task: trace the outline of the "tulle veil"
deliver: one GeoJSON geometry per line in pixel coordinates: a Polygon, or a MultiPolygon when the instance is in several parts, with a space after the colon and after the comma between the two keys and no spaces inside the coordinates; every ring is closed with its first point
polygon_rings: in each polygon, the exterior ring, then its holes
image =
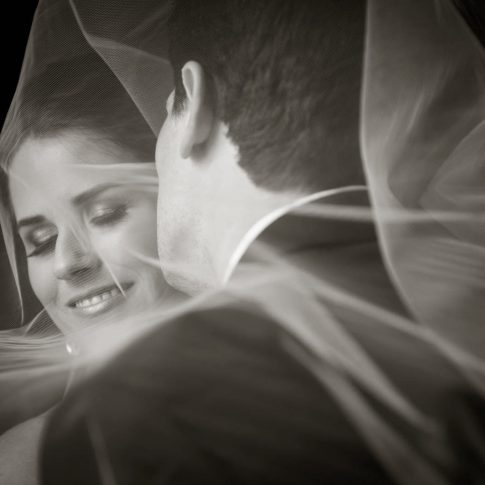
{"type": "MultiPolygon", "coordinates": [[[[444,483],[438,463],[447,457],[441,450],[439,424],[411,403],[389,380],[356,339],[349,335],[320,303],[320,296],[337,302],[362,315],[371,332],[382,332],[383,345],[399,337],[430,343],[481,393],[484,389],[485,330],[483,323],[485,285],[483,209],[485,200],[481,190],[483,136],[485,112],[485,61],[483,48],[451,2],[444,0],[368,0],[366,38],[361,103],[360,144],[372,208],[327,205],[302,209],[303,216],[375,222],[380,248],[395,287],[409,310],[409,319],[388,311],[285,263],[263,245],[259,248],[262,260],[271,263],[272,271],[245,273],[222,291],[194,297],[168,309],[164,306],[141,310],[138,317],[72,333],[30,332],[40,320],[48,320],[44,312],[21,330],[0,334],[0,384],[10,395],[0,398],[0,413],[6,413],[27,395],[43,395],[45,404],[61,391],[72,367],[87,367],[91,373],[144,333],[195,307],[229,305],[235,298],[271,315],[302,344],[288,349],[330,390],[379,459],[399,483],[412,463],[417,483],[444,483]],[[371,408],[352,383],[357,382],[429,440],[432,458],[416,453],[406,439],[371,408]],[[66,355],[65,338],[84,351],[66,355]],[[294,291],[302,297],[298,301],[280,296],[294,291]],[[338,371],[331,377],[323,370],[329,365],[338,371]]],[[[81,80],[84,58],[92,55],[118,80],[155,139],[163,122],[164,104],[173,83],[164,30],[173,2],[156,0],[122,1],[41,0],[36,12],[17,89],[1,135],[2,167],[6,167],[26,125],[21,123],[26,85],[54,63],[68,59],[77,62],[81,80]]],[[[19,294],[22,286],[18,274],[22,255],[17,254],[9,200],[4,200],[0,214],[3,234],[19,294]]],[[[155,173],[139,171],[135,165],[125,167],[127,184],[144,183],[153,190],[155,173]]],[[[365,280],[352,282],[353,287],[369,284],[365,280]]],[[[53,79],[52,92],[63,81],[53,79]]],[[[75,228],[82,239],[82,228],[75,228]]]]}

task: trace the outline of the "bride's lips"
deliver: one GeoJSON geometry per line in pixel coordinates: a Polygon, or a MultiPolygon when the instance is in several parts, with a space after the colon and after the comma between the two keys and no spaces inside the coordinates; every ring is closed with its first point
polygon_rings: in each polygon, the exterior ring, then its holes
{"type": "Polygon", "coordinates": [[[71,299],[68,301],[67,306],[75,312],[84,316],[89,317],[96,316],[109,310],[125,301],[126,297],[123,293],[125,293],[130,290],[134,283],[127,283],[125,284],[121,284],[122,292],[119,287],[115,284],[94,289],[84,294],[71,299]]]}

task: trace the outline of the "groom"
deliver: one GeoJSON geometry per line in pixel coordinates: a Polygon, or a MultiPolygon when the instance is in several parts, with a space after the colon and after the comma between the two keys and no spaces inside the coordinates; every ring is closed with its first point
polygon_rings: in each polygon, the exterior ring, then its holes
{"type": "MultiPolygon", "coordinates": [[[[159,484],[251,484],[392,483],[394,467],[376,449],[378,429],[365,427],[375,412],[400,440],[412,484],[445,471],[421,434],[388,402],[366,385],[359,368],[345,367],[347,361],[363,350],[382,371],[386,379],[419,411],[444,423],[445,436],[447,419],[443,403],[452,403],[453,391],[468,390],[456,371],[434,348],[410,334],[379,323],[376,318],[341,300],[349,297],[384,310],[388,318],[408,316],[381,262],[372,224],[304,215],[302,208],[318,209],[323,201],[338,206],[367,207],[366,196],[357,190],[364,182],[358,144],[359,105],[366,3],[359,0],[272,1],[176,0],[169,26],[170,58],[175,74],[175,89],[167,103],[167,119],[158,138],[156,158],[160,181],[159,206],[159,254],[166,279],[174,286],[192,295],[211,291],[218,304],[196,308],[151,333],[127,349],[99,373],[73,391],[54,414],[46,433],[42,456],[43,478],[45,484],[159,484]],[[327,345],[341,363],[316,359],[319,326],[329,329],[327,345]],[[292,327],[301,316],[315,332],[309,342],[292,327]],[[354,405],[368,407],[367,419],[349,409],[354,405]],[[319,314],[305,313],[316,300],[319,314]],[[260,283],[255,277],[272,275],[276,277],[260,283]]],[[[460,480],[460,466],[451,459],[445,472],[460,480]]]]}

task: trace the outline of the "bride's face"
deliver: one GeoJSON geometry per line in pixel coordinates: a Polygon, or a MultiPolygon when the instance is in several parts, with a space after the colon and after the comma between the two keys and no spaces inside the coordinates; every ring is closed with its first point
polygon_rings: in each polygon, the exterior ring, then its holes
{"type": "Polygon", "coordinates": [[[10,192],[15,216],[28,260],[29,277],[33,290],[55,323],[66,332],[91,322],[111,321],[136,315],[156,303],[165,301],[173,296],[172,290],[165,282],[158,264],[156,242],[156,178],[154,165],[147,163],[135,163],[132,155],[101,141],[90,141],[89,137],[79,134],[67,134],[57,138],[29,139],[24,142],[13,159],[10,169],[10,192]]]}

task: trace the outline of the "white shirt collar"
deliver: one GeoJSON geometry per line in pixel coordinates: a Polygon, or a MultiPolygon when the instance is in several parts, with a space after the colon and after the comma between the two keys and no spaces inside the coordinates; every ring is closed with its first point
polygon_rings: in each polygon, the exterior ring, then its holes
{"type": "Polygon", "coordinates": [[[266,228],[270,226],[275,221],[296,208],[312,202],[326,196],[328,196],[341,191],[341,187],[337,189],[326,190],[301,197],[295,201],[277,209],[264,216],[253,225],[247,232],[241,240],[232,255],[225,273],[223,283],[226,284],[229,280],[239,262],[250,246],[266,228]]]}

